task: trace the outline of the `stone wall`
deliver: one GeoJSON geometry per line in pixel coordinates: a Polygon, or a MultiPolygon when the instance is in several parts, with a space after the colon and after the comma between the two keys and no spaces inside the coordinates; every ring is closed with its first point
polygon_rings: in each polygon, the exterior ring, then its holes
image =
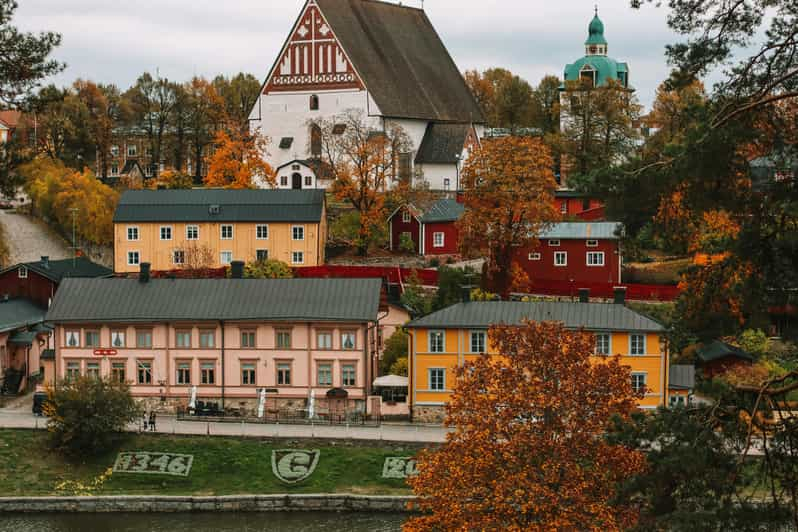
{"type": "Polygon", "coordinates": [[[445,417],[446,412],[445,410],[445,406],[425,406],[415,405],[412,409],[412,421],[418,423],[442,423],[445,417]]]}
{"type": "Polygon", "coordinates": [[[124,512],[188,512],[211,511],[224,512],[323,511],[380,512],[395,512],[412,511],[407,508],[416,498],[412,496],[374,496],[339,494],[277,494],[273,495],[210,496],[201,497],[183,496],[112,496],[80,497],[0,497],[0,515],[4,512],[22,512],[27,513],[50,512],[80,512],[95,513],[124,512]]]}

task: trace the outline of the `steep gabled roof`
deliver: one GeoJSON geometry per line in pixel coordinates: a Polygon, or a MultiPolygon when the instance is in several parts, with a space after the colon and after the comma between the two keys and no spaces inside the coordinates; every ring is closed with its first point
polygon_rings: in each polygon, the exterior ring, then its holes
{"type": "Polygon", "coordinates": [[[437,201],[428,207],[420,218],[420,222],[425,224],[430,223],[453,222],[459,220],[462,216],[465,210],[464,205],[453,199],[445,198],[437,201]]]}
{"type": "Polygon", "coordinates": [[[109,277],[113,275],[113,271],[110,269],[95,263],[85,257],[78,257],[66,259],[29,262],[25,263],[17,264],[3,270],[0,274],[17,269],[23,266],[32,271],[54,282],[59,283],[65,278],[70,277],[80,277],[84,278],[101,277],[109,277]]]}
{"type": "Polygon", "coordinates": [[[425,134],[419,147],[415,162],[419,164],[454,164],[459,161],[458,157],[462,155],[465,144],[471,125],[467,123],[433,123],[428,124],[425,134]]]}
{"type": "Polygon", "coordinates": [[[416,8],[373,0],[315,0],[384,116],[442,121],[446,122],[485,123],[484,118],[463,77],[424,11],[416,8]]]}

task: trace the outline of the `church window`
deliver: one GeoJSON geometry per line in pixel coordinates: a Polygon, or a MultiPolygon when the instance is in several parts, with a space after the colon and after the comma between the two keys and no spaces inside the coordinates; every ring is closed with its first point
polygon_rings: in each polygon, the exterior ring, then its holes
{"type": "Polygon", "coordinates": [[[412,167],[412,154],[408,152],[404,153],[399,154],[398,162],[399,178],[404,181],[408,181],[411,179],[412,167]]]}
{"type": "Polygon", "coordinates": [[[311,155],[316,157],[321,156],[322,150],[322,132],[321,127],[317,124],[312,124],[310,134],[310,148],[311,155]]]}
{"type": "Polygon", "coordinates": [[[336,135],[341,135],[345,132],[346,128],[346,124],[335,124],[332,129],[332,133],[336,135]]]}
{"type": "Polygon", "coordinates": [[[310,110],[319,110],[319,99],[318,95],[311,95],[310,98],[309,106],[310,110]]]}
{"type": "Polygon", "coordinates": [[[595,77],[596,74],[594,69],[586,65],[580,72],[580,81],[586,82],[590,84],[590,86],[595,86],[596,82],[595,77]]]}

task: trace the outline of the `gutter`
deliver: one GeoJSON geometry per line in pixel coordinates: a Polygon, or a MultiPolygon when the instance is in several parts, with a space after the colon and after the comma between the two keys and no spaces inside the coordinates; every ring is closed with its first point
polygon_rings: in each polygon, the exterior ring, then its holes
{"type": "Polygon", "coordinates": [[[221,408],[224,413],[225,407],[225,323],[222,319],[219,322],[221,329],[221,408]]]}

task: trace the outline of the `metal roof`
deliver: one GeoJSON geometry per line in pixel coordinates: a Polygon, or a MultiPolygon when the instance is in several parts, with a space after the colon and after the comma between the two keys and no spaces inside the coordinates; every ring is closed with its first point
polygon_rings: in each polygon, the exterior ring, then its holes
{"type": "Polygon", "coordinates": [[[565,222],[554,224],[540,233],[539,239],[607,239],[618,240],[623,233],[623,225],[618,222],[565,222]]]}
{"type": "Polygon", "coordinates": [[[420,219],[420,223],[431,223],[450,222],[459,220],[462,216],[464,212],[464,205],[453,199],[444,198],[437,201],[431,205],[424,212],[420,219]]]}
{"type": "Polygon", "coordinates": [[[189,190],[130,190],[122,194],[114,216],[114,222],[308,222],[315,223],[321,220],[325,198],[323,190],[266,190],[198,189],[189,190]],[[211,206],[219,206],[218,214],[211,214],[211,206]]]}
{"type": "Polygon", "coordinates": [[[668,384],[670,389],[685,389],[689,390],[695,388],[695,367],[692,365],[670,365],[668,384]]]}
{"type": "Polygon", "coordinates": [[[170,320],[203,321],[233,320],[294,321],[334,321],[359,322],[376,320],[381,294],[381,279],[151,279],[147,282],[131,279],[114,278],[110,279],[67,279],[61,285],[47,314],[47,321],[55,323],[73,322],[153,322],[170,320]]]}
{"type": "Polygon", "coordinates": [[[471,125],[454,123],[438,123],[432,122],[427,125],[427,129],[419,147],[415,160],[416,164],[456,164],[462,155],[471,125]]]}
{"type": "Polygon", "coordinates": [[[634,311],[623,305],[606,303],[550,302],[529,302],[491,301],[460,303],[410,322],[406,327],[413,328],[472,328],[481,329],[496,324],[521,324],[523,320],[562,322],[568,329],[577,329],[581,328],[598,331],[623,331],[662,332],[665,328],[653,320],[634,311]]]}
{"type": "Polygon", "coordinates": [[[26,299],[17,298],[6,301],[0,300],[0,332],[5,332],[20,328],[27,327],[44,321],[46,311],[40,308],[26,299]]]}
{"type": "Polygon", "coordinates": [[[699,348],[696,353],[698,358],[703,362],[709,362],[728,357],[734,357],[750,361],[754,361],[754,356],[738,347],[719,340],[715,340],[710,343],[699,348]]]}
{"type": "Polygon", "coordinates": [[[77,257],[68,259],[39,261],[17,264],[6,269],[0,272],[0,274],[23,267],[57,283],[66,277],[109,277],[113,275],[113,271],[110,269],[95,263],[85,257],[77,257]]]}

